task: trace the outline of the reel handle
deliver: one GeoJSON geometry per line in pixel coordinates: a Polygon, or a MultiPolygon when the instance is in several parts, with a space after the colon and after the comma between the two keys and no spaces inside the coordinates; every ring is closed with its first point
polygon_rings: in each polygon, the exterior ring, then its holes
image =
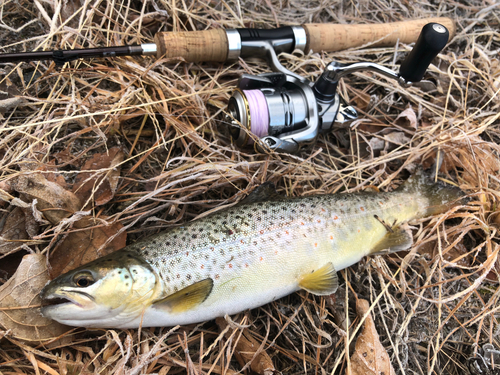
{"type": "Polygon", "coordinates": [[[423,77],[425,73],[432,61],[437,55],[447,44],[449,37],[449,32],[446,27],[438,23],[430,23],[424,26],[414,47],[410,53],[400,66],[399,74],[406,82],[419,82],[423,77]]]}

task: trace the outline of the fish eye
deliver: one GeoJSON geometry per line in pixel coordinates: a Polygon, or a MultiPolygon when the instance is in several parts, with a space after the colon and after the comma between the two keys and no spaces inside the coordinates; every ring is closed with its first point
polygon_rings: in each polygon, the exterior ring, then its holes
{"type": "Polygon", "coordinates": [[[80,273],[75,275],[74,280],[75,284],[80,287],[87,287],[93,284],[95,281],[91,273],[87,272],[83,273],[80,273]]]}

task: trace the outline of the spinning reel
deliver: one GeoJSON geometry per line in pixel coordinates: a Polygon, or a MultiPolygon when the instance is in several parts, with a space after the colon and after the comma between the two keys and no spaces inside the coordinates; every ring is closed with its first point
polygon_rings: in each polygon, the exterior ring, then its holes
{"type": "Polygon", "coordinates": [[[245,54],[242,58],[251,56],[265,58],[274,72],[257,75],[245,74],[240,78],[238,88],[233,92],[228,105],[228,120],[231,124],[229,131],[236,144],[241,147],[255,143],[252,138],[256,137],[261,140],[255,144],[257,151],[264,152],[266,148],[279,152],[295,153],[303,147],[313,144],[320,133],[326,133],[335,128],[345,125],[357,118],[357,112],[337,92],[337,87],[341,78],[357,71],[368,70],[377,72],[395,80],[405,87],[421,80],[432,61],[448,42],[449,33],[447,28],[437,23],[430,23],[424,26],[413,49],[401,65],[398,73],[378,64],[367,62],[347,64],[332,62],[328,65],[318,80],[314,83],[284,68],[279,62],[277,54],[290,48],[291,40],[248,41],[244,46],[245,54]]]}

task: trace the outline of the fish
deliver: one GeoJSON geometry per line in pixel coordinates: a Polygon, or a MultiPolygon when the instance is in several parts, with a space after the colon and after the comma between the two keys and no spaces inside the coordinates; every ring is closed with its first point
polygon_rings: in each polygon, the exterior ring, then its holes
{"type": "Polygon", "coordinates": [[[216,212],[181,226],[173,227],[59,276],[48,283],[41,292],[43,315],[65,325],[98,328],[132,328],[182,325],[206,321],[261,306],[299,290],[321,296],[333,294],[338,286],[337,272],[358,262],[366,256],[410,249],[413,243],[409,222],[445,212],[458,205],[463,204],[464,194],[460,189],[431,181],[424,172],[414,174],[398,188],[391,192],[368,191],[296,197],[280,196],[271,184],[264,184],[257,188],[239,204],[216,212]]]}

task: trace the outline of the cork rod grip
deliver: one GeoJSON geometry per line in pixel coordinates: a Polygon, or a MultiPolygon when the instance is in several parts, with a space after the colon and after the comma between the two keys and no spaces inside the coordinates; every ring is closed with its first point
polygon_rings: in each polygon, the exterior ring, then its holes
{"type": "Polygon", "coordinates": [[[453,19],[442,17],[423,19],[381,24],[351,24],[347,25],[339,24],[307,24],[303,25],[307,36],[307,41],[305,52],[313,51],[316,52],[320,51],[333,52],[363,46],[369,47],[394,46],[398,40],[403,43],[409,43],[416,42],[421,30],[426,24],[431,22],[440,23],[448,29],[450,34],[450,39],[455,35],[455,25],[453,19]]]}
{"type": "Polygon", "coordinates": [[[189,62],[201,62],[205,61],[220,62],[226,61],[228,50],[228,43],[226,33],[223,29],[210,29],[212,30],[181,32],[164,32],[155,34],[155,42],[157,46],[157,57],[175,58],[179,58],[189,62]]]}

